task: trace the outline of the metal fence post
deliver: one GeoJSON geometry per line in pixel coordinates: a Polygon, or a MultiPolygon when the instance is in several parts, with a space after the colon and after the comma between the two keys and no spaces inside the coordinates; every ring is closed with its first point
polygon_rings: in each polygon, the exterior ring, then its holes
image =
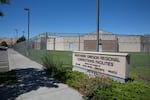
{"type": "Polygon", "coordinates": [[[48,33],[46,32],[45,36],[46,34],[45,41],[45,45],[46,55],[47,57],[47,43],[48,37],[48,33]]]}
{"type": "Polygon", "coordinates": [[[79,52],[80,50],[80,32],[79,34],[79,52]]]}

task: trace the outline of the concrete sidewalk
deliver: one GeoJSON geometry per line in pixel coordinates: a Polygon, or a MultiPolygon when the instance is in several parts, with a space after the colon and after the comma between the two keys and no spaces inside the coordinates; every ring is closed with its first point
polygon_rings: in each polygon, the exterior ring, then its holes
{"type": "Polygon", "coordinates": [[[8,49],[8,53],[9,63],[9,68],[10,70],[15,69],[20,69],[29,68],[33,68],[42,69],[42,65],[39,64],[31,60],[26,57],[11,49],[8,49]]]}
{"type": "Polygon", "coordinates": [[[1,91],[0,90],[1,100],[83,100],[82,97],[82,95],[75,90],[69,87],[65,84],[60,83],[56,80],[52,78],[42,69],[42,65],[39,64],[21,55],[15,51],[9,48],[8,53],[10,68],[11,70],[15,70],[17,76],[18,82],[17,84],[5,87],[0,87],[1,91]]]}

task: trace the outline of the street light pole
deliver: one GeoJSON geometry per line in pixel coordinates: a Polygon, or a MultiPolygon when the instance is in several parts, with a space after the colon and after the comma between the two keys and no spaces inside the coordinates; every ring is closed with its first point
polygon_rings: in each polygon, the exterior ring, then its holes
{"type": "Polygon", "coordinates": [[[97,52],[99,52],[99,0],[97,0],[97,52]]]}
{"type": "Polygon", "coordinates": [[[28,8],[24,8],[24,10],[28,12],[28,39],[27,44],[28,42],[27,47],[27,56],[29,56],[29,41],[30,29],[30,9],[28,8]]]}
{"type": "Polygon", "coordinates": [[[30,29],[30,9],[28,8],[23,9],[28,12],[28,41],[29,41],[30,29]]]}

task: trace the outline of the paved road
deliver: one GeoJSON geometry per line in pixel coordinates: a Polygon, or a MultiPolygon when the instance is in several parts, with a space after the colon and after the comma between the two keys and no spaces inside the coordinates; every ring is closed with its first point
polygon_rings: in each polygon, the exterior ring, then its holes
{"type": "Polygon", "coordinates": [[[82,100],[82,95],[73,89],[68,87],[66,84],[59,83],[58,81],[50,77],[49,76],[43,69],[42,71],[42,65],[39,64],[21,55],[15,51],[11,49],[8,50],[10,68],[11,70],[15,70],[17,75],[18,83],[13,85],[4,87],[0,87],[0,99],[3,100],[82,100]]]}
{"type": "Polygon", "coordinates": [[[8,71],[9,69],[8,55],[7,50],[0,50],[0,72],[8,71]]]}

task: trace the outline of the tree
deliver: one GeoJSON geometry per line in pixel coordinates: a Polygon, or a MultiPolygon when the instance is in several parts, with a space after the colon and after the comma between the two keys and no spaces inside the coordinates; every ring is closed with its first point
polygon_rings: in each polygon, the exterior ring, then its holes
{"type": "Polygon", "coordinates": [[[3,46],[7,47],[8,45],[6,41],[2,41],[0,45],[3,46]]]}
{"type": "Polygon", "coordinates": [[[0,3],[7,4],[9,3],[9,0],[0,0],[0,3]]]}
{"type": "MultiPolygon", "coordinates": [[[[0,4],[9,4],[9,0],[0,0],[0,4]]],[[[0,12],[0,16],[3,16],[3,12],[1,10],[0,12]]]]}
{"type": "Polygon", "coordinates": [[[3,16],[3,14],[0,10],[0,16],[3,16]]]}
{"type": "Polygon", "coordinates": [[[26,39],[24,35],[22,36],[15,42],[19,43],[25,41],[26,41],[26,39]]]}

